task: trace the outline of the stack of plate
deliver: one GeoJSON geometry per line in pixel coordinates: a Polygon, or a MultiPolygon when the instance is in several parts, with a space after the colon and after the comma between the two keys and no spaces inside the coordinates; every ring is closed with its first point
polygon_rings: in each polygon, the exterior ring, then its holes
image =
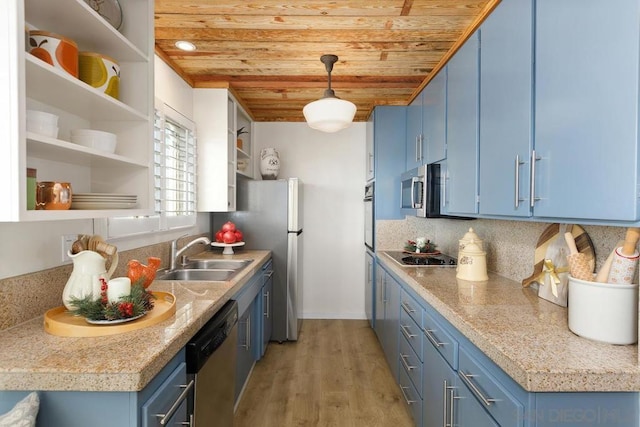
{"type": "Polygon", "coordinates": [[[118,194],[110,193],[74,193],[72,196],[72,200],[71,209],[88,209],[92,210],[97,209],[124,209],[135,208],[137,205],[137,196],[135,195],[118,194]]]}

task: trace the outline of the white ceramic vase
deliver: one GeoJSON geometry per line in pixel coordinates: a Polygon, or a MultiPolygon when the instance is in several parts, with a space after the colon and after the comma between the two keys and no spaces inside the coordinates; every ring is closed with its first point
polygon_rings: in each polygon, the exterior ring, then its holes
{"type": "Polygon", "coordinates": [[[260,172],[263,180],[274,180],[277,178],[280,168],[280,164],[279,153],[273,148],[265,148],[261,150],[260,172]]]}

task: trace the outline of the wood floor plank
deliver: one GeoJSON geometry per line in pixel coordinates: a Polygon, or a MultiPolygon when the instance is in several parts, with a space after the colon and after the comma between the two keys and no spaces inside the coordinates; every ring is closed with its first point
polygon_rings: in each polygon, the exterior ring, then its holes
{"type": "Polygon", "coordinates": [[[234,427],[413,427],[413,422],[385,360],[382,350],[373,331],[366,320],[307,320],[303,322],[298,342],[271,343],[263,359],[257,363],[235,414],[234,427]]]}

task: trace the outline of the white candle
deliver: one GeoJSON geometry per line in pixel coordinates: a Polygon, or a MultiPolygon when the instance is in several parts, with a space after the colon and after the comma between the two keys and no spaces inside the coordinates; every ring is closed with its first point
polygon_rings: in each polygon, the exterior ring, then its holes
{"type": "Polygon", "coordinates": [[[110,303],[115,303],[122,297],[131,295],[131,280],[127,277],[118,277],[108,281],[107,293],[107,297],[110,303]]]}

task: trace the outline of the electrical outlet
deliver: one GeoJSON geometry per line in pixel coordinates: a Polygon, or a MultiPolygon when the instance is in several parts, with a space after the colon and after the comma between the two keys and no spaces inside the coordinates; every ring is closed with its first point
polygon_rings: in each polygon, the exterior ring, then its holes
{"type": "Polygon", "coordinates": [[[68,254],[71,250],[72,245],[77,239],[77,235],[73,234],[75,235],[63,235],[62,238],[62,261],[64,262],[71,261],[71,259],[68,255],[68,254]]]}

